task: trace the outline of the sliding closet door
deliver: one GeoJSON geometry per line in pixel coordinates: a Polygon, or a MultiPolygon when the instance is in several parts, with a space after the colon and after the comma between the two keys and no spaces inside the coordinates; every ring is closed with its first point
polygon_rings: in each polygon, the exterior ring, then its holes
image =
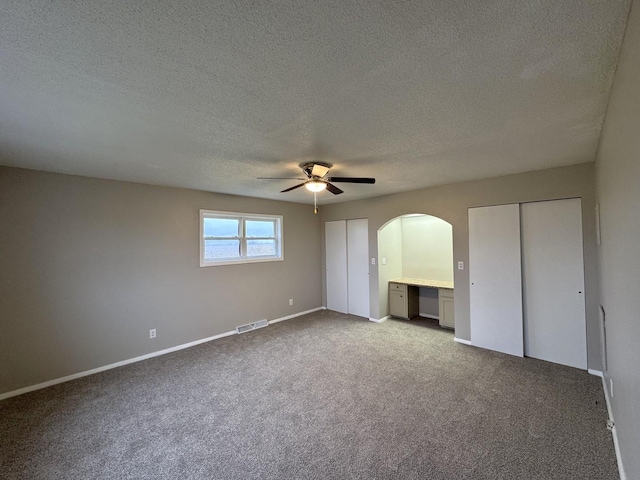
{"type": "Polygon", "coordinates": [[[348,313],[359,316],[369,318],[369,289],[368,236],[368,219],[355,219],[347,221],[347,260],[348,270],[347,274],[348,278],[348,313]]]}
{"type": "Polygon", "coordinates": [[[343,219],[342,221],[325,222],[326,274],[327,309],[337,311],[343,313],[348,313],[348,294],[347,271],[347,244],[346,223],[343,219]]]}
{"type": "Polygon", "coordinates": [[[516,204],[499,206],[470,208],[468,212],[469,218],[469,253],[471,342],[475,346],[523,357],[522,279],[521,274],[520,216],[520,206],[516,204]]]}
{"type": "Polygon", "coordinates": [[[587,368],[582,222],[581,199],[576,199],[521,204],[524,306],[525,355],[535,358],[583,369],[587,368]]]}

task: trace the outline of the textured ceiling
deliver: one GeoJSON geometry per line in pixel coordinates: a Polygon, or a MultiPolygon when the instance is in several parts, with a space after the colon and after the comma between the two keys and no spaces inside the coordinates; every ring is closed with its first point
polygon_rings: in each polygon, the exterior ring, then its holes
{"type": "Polygon", "coordinates": [[[593,161],[631,0],[510,0],[326,1],[88,0],[82,1],[0,0],[0,164],[74,174],[302,202],[313,201],[306,189],[280,194],[296,181],[255,179],[266,176],[299,176],[299,162],[316,159],[335,163],[331,176],[376,176],[376,185],[339,184],[346,193],[335,197],[324,191],[319,197],[320,203],[350,200],[428,186],[593,161]]]}

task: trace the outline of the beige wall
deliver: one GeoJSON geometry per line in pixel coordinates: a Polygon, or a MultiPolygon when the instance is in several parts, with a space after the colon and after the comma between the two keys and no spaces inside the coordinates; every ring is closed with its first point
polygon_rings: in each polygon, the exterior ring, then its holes
{"type": "Polygon", "coordinates": [[[402,254],[403,276],[414,278],[422,278],[443,281],[453,281],[453,259],[452,228],[450,224],[438,218],[427,215],[402,217],[402,254]]]}
{"type": "MultiPolygon", "coordinates": [[[[598,306],[598,290],[595,243],[594,187],[594,163],[586,163],[577,165],[424,189],[340,204],[324,206],[321,211],[323,221],[367,217],[369,221],[369,240],[370,256],[375,256],[378,249],[377,230],[389,220],[408,213],[422,213],[438,217],[450,223],[453,228],[453,262],[462,261],[468,266],[468,232],[467,211],[468,207],[582,197],[585,268],[585,278],[589,369],[601,370],[598,306]]],[[[454,270],[455,298],[456,336],[462,339],[470,339],[469,309],[469,287],[468,268],[464,270],[454,270]]],[[[387,306],[381,302],[378,292],[381,287],[378,276],[378,269],[372,267],[370,278],[371,317],[380,319],[387,306]]]]}
{"type": "MultiPolygon", "coordinates": [[[[450,224],[441,219],[428,215],[402,217],[402,236],[403,276],[413,278],[420,278],[453,282],[453,251],[452,228],[450,224]]],[[[419,288],[419,311],[420,315],[432,317],[439,317],[439,311],[438,290],[430,288],[419,288]]]]}
{"type": "Polygon", "coordinates": [[[229,331],[238,325],[265,318],[274,319],[321,306],[320,263],[320,223],[312,208],[304,205],[225,195],[0,167],[0,371],[0,394],[229,331]],[[284,215],[284,261],[276,262],[199,268],[199,209],[203,209],[284,215]],[[157,328],[157,339],[148,339],[150,328],[157,328]],[[294,306],[288,306],[288,298],[294,298],[294,306]]]}
{"type": "Polygon", "coordinates": [[[605,374],[608,386],[610,378],[613,382],[613,397],[610,397],[626,478],[640,479],[640,368],[640,138],[640,4],[636,1],[633,5],[617,71],[615,78],[596,163],[597,195],[599,203],[602,241],[599,250],[601,285],[601,302],[606,312],[608,370],[605,374]]]}
{"type": "MultiPolygon", "coordinates": [[[[382,315],[374,318],[380,318],[388,314],[389,310],[388,303],[388,281],[402,276],[402,228],[401,219],[396,219],[391,221],[377,232],[378,240],[378,284],[379,284],[377,292],[381,292],[379,302],[381,306],[382,315]],[[382,265],[382,260],[383,256],[386,260],[386,264],[382,265]]],[[[369,256],[376,256],[371,251],[369,256]]]]}

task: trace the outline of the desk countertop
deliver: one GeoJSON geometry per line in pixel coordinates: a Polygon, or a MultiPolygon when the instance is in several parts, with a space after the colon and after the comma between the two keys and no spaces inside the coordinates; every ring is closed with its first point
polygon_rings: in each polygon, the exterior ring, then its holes
{"type": "Polygon", "coordinates": [[[453,282],[418,278],[401,277],[390,280],[390,282],[403,284],[416,286],[421,287],[426,287],[448,289],[453,289],[454,287],[453,282]]]}

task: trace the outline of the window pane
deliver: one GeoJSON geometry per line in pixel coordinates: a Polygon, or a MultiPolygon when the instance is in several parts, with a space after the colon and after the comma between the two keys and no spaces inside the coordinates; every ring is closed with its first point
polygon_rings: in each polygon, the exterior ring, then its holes
{"type": "Polygon", "coordinates": [[[239,237],[239,219],[204,218],[204,237],[239,237]]]}
{"type": "Polygon", "coordinates": [[[240,240],[205,240],[205,260],[215,260],[231,258],[240,258],[240,240]]]}
{"type": "Polygon", "coordinates": [[[267,239],[263,239],[259,240],[247,240],[247,257],[272,256],[276,256],[276,244],[275,240],[267,239]]]}
{"type": "Polygon", "coordinates": [[[282,216],[228,212],[200,209],[200,226],[202,233],[200,266],[204,267],[237,263],[258,262],[267,262],[283,259],[282,216]]]}
{"type": "Polygon", "coordinates": [[[275,222],[270,220],[246,220],[246,238],[255,237],[275,237],[275,222]]]}

